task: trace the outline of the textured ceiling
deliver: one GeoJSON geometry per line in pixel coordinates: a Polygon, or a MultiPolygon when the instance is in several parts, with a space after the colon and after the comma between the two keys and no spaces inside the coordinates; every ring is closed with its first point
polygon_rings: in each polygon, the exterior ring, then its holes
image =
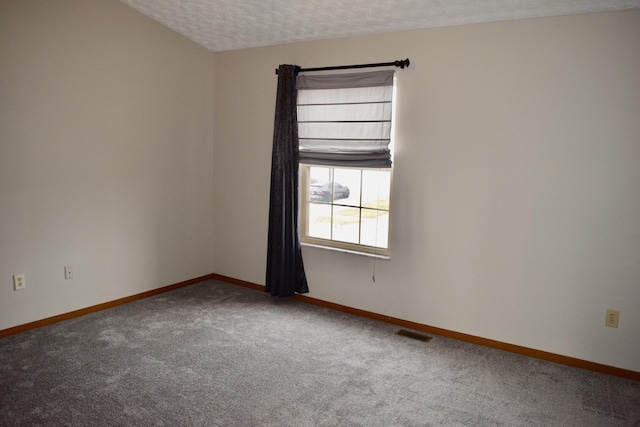
{"type": "Polygon", "coordinates": [[[302,41],[414,29],[484,22],[640,8],[640,0],[119,0],[214,52],[302,41]]]}

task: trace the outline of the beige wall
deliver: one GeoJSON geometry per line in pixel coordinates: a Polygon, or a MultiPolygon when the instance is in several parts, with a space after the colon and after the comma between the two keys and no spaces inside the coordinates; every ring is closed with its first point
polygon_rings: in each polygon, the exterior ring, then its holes
{"type": "Polygon", "coordinates": [[[73,0],[39,1],[0,1],[0,330],[193,278],[213,272],[213,54],[114,0],[73,0]],[[14,293],[11,275],[24,272],[28,288],[14,293]],[[63,280],[63,265],[75,266],[75,279],[63,280]]]}
{"type": "Polygon", "coordinates": [[[215,54],[215,177],[216,273],[264,284],[271,143],[276,84],[275,67],[284,62],[309,67],[386,61],[410,57],[411,67],[397,73],[397,126],[391,226],[391,261],[374,261],[370,258],[306,247],[303,252],[312,297],[425,324],[610,365],[640,371],[640,78],[640,10],[442,28],[224,52],[215,54]],[[621,310],[619,329],[604,326],[606,307],[621,310]]]}

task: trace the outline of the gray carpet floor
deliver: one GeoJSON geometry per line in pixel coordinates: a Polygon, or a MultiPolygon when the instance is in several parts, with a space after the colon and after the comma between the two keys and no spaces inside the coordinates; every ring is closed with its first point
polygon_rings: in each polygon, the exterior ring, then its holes
{"type": "Polygon", "coordinates": [[[273,299],[265,293],[216,281],[208,281],[140,301],[0,339],[0,426],[66,425],[79,426],[529,426],[640,426],[640,383],[435,336],[427,343],[396,334],[398,327],[288,299],[273,299]]]}

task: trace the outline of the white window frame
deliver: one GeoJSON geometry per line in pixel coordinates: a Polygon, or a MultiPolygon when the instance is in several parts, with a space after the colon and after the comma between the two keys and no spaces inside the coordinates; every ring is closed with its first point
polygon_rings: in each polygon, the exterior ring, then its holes
{"type": "MultiPolygon", "coordinates": [[[[303,246],[310,246],[375,257],[385,259],[390,259],[391,251],[391,235],[390,231],[391,223],[391,218],[393,169],[357,168],[347,168],[340,166],[327,166],[300,164],[300,222],[300,241],[303,246]],[[386,171],[390,173],[389,206],[389,210],[363,207],[361,200],[358,206],[351,204],[345,204],[338,200],[334,200],[325,203],[332,206],[332,211],[334,206],[348,206],[360,209],[361,213],[363,209],[385,211],[389,214],[388,220],[389,224],[386,237],[387,243],[386,248],[357,243],[348,242],[337,240],[321,238],[309,235],[309,204],[318,202],[311,200],[310,193],[311,180],[310,179],[310,168],[317,166],[331,168],[344,169],[380,171],[386,171]]],[[[360,184],[362,188],[362,182],[360,184]]]]}

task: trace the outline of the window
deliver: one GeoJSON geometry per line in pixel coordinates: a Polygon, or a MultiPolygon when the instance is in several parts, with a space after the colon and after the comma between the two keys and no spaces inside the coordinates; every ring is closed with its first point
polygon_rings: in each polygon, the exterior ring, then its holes
{"type": "Polygon", "coordinates": [[[301,181],[301,239],[303,243],[389,257],[389,225],[391,190],[391,152],[390,148],[392,123],[393,71],[298,77],[298,128],[300,143],[301,181]]]}
{"type": "Polygon", "coordinates": [[[389,227],[390,187],[391,171],[381,170],[311,166],[303,166],[303,177],[301,181],[307,194],[301,210],[303,218],[302,225],[303,229],[301,241],[307,243],[387,256],[389,255],[388,233],[389,227]]]}

